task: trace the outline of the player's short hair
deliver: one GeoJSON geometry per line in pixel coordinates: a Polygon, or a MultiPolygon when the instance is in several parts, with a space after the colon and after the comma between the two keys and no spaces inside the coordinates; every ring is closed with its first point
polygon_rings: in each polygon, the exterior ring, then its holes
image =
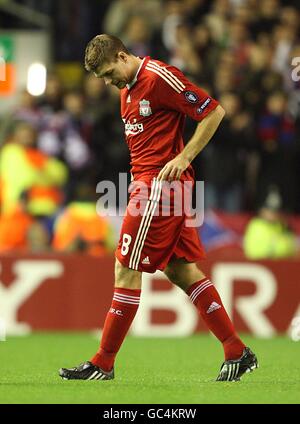
{"type": "Polygon", "coordinates": [[[98,68],[100,66],[107,62],[111,62],[116,61],[119,52],[125,52],[126,54],[130,54],[127,48],[126,48],[121,40],[114,36],[109,35],[105,34],[101,34],[93,38],[88,44],[86,48],[85,55],[85,67],[87,71],[91,72],[95,72],[98,68]]]}

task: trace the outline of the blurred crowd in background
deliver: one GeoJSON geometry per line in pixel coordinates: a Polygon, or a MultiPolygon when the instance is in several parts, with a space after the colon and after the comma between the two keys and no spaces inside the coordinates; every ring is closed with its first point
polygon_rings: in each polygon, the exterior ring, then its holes
{"type": "MultiPolygon", "coordinates": [[[[104,32],[120,37],[133,54],[143,57],[148,55],[178,67],[193,81],[220,101],[227,113],[213,140],[193,163],[197,179],[205,181],[205,207],[230,213],[255,212],[267,206],[266,200],[276,193],[276,211],[292,214],[300,213],[300,152],[299,145],[300,121],[300,83],[292,79],[292,57],[300,57],[300,9],[297,1],[264,0],[88,0],[66,0],[62,2],[47,0],[22,0],[23,4],[30,6],[54,18],[53,49],[55,63],[79,62],[82,67],[86,43],[95,35],[104,32]]],[[[123,124],[120,118],[118,89],[104,86],[103,81],[83,72],[81,83],[66,87],[54,66],[48,75],[46,93],[41,97],[33,97],[25,91],[20,94],[19,106],[0,118],[0,161],[1,195],[0,252],[16,249],[45,252],[51,249],[73,251],[83,250],[98,254],[112,251],[117,239],[117,230],[111,221],[97,217],[95,207],[97,197],[96,186],[99,181],[110,180],[119,185],[119,172],[129,172],[129,156],[125,141],[123,124]]],[[[23,22],[4,19],[0,17],[1,28],[29,28],[23,22]]],[[[188,118],[185,133],[186,142],[192,134],[196,124],[188,118]]]]}

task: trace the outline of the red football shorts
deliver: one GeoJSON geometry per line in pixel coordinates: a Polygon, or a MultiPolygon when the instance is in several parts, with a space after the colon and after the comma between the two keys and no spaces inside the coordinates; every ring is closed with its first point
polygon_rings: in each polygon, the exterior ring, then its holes
{"type": "Polygon", "coordinates": [[[131,194],[124,218],[119,241],[115,256],[123,266],[143,272],[153,273],[157,270],[163,271],[169,262],[175,259],[183,258],[188,262],[197,262],[205,257],[205,253],[199,237],[197,228],[186,226],[186,222],[189,218],[184,205],[189,201],[192,193],[182,182],[189,181],[189,186],[192,190],[193,181],[184,174],[180,182],[173,183],[170,191],[170,185],[159,182],[153,174],[144,174],[131,183],[131,194]]]}

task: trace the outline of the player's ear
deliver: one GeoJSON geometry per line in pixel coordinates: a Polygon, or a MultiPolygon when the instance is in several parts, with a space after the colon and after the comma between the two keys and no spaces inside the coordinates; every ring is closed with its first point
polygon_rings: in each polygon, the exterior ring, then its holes
{"type": "Polygon", "coordinates": [[[120,51],[117,55],[118,59],[124,63],[127,63],[128,59],[128,57],[126,53],[122,51],[120,51]]]}

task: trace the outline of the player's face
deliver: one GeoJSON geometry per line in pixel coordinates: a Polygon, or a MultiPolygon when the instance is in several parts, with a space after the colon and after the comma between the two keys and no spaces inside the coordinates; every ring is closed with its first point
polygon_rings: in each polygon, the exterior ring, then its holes
{"type": "Polygon", "coordinates": [[[129,68],[127,62],[121,56],[114,62],[106,63],[102,66],[98,68],[96,72],[94,73],[97,78],[103,78],[106,85],[110,84],[115,86],[120,89],[122,89],[131,81],[130,77],[129,68]]]}

